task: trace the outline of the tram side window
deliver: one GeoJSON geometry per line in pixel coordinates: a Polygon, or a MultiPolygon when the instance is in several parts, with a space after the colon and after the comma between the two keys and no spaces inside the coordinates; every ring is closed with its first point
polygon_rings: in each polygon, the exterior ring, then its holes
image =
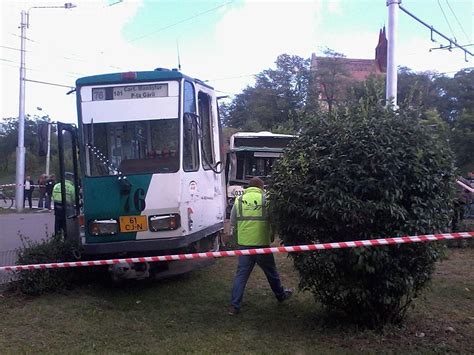
{"type": "Polygon", "coordinates": [[[213,147],[212,134],[212,118],[211,103],[210,96],[204,93],[200,92],[198,95],[198,103],[202,134],[202,146],[203,166],[205,169],[209,169],[211,165],[214,165],[215,159],[213,147]]]}
{"type": "Polygon", "coordinates": [[[196,113],[195,92],[193,84],[187,81],[185,81],[184,88],[184,113],[188,112],[195,113],[196,113]]]}
{"type": "Polygon", "coordinates": [[[197,171],[199,168],[199,160],[198,141],[197,122],[197,118],[190,115],[184,114],[183,135],[183,167],[184,171],[197,171]]]}
{"type": "Polygon", "coordinates": [[[183,130],[183,167],[184,171],[197,171],[199,167],[198,134],[197,127],[198,122],[196,117],[192,115],[187,115],[186,113],[196,114],[196,107],[195,92],[193,84],[185,80],[184,89],[184,107],[183,130]]]}

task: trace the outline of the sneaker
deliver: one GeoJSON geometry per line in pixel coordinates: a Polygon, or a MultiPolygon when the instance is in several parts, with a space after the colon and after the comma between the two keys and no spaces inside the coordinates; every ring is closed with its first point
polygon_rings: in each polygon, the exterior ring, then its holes
{"type": "Polygon", "coordinates": [[[230,316],[237,315],[239,312],[240,314],[240,309],[237,308],[232,305],[230,307],[229,305],[228,311],[228,315],[232,315],[230,316]]]}
{"type": "Polygon", "coordinates": [[[284,289],[284,292],[282,296],[278,298],[279,303],[280,302],[283,302],[291,298],[292,295],[294,291],[294,288],[288,288],[284,289]]]}

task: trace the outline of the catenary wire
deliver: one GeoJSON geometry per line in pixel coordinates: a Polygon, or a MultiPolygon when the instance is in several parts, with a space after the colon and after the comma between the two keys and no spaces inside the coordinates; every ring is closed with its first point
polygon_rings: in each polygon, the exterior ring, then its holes
{"type": "Polygon", "coordinates": [[[457,40],[453,30],[451,26],[443,9],[441,5],[440,0],[437,0],[437,2],[447,24],[453,36],[455,42],[457,42],[457,40]]]}
{"type": "Polygon", "coordinates": [[[198,17],[214,11],[226,6],[230,4],[236,0],[233,0],[207,10],[184,19],[177,22],[158,29],[152,32],[150,32],[144,35],[139,36],[128,41],[130,43],[140,40],[167,29],[188,21],[198,17]]]}
{"type": "Polygon", "coordinates": [[[461,29],[465,36],[468,41],[471,41],[471,39],[467,34],[459,20],[456,14],[453,10],[448,0],[446,0],[446,2],[450,10],[455,18],[457,23],[461,29]]]}

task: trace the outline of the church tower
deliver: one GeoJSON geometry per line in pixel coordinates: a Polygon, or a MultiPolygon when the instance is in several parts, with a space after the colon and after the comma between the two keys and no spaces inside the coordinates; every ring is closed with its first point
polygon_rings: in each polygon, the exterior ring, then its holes
{"type": "Polygon", "coordinates": [[[382,73],[386,73],[387,67],[387,52],[388,44],[386,36],[385,27],[385,25],[379,32],[379,38],[378,43],[375,50],[375,59],[376,71],[382,73]]]}

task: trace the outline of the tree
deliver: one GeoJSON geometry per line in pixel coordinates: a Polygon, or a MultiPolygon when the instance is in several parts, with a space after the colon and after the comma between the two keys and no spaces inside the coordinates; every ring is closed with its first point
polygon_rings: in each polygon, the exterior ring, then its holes
{"type": "Polygon", "coordinates": [[[255,86],[245,88],[225,109],[225,125],[246,130],[271,130],[276,128],[296,130],[300,124],[300,120],[304,112],[307,97],[309,78],[309,59],[283,54],[276,59],[276,69],[267,69],[256,75],[256,81],[255,86]]]}
{"type": "MultiPolygon", "coordinates": [[[[270,185],[271,217],[283,242],[289,245],[333,242],[430,233],[446,231],[452,214],[455,174],[451,152],[444,140],[436,139],[429,128],[419,123],[419,113],[414,109],[387,110],[379,96],[367,94],[357,104],[315,117],[309,117],[304,130],[274,167],[270,185]]],[[[440,250],[435,243],[398,245],[289,254],[300,276],[300,288],[311,292],[328,310],[342,312],[354,321],[373,327],[380,327],[387,323],[402,321],[412,300],[430,280],[440,250]]]]}
{"type": "Polygon", "coordinates": [[[436,84],[436,80],[442,76],[434,72],[414,72],[410,69],[406,67],[400,67],[398,70],[398,105],[401,107],[407,107],[407,105],[416,105],[422,112],[436,108],[438,97],[438,92],[439,90],[436,84]]]}
{"type": "MultiPolygon", "coordinates": [[[[4,176],[10,176],[14,174],[16,155],[16,148],[18,144],[18,119],[12,117],[8,118],[4,118],[0,125],[0,150],[3,154],[0,154],[0,167],[2,171],[0,174],[4,176]]],[[[36,174],[42,171],[44,164],[44,158],[38,156],[39,147],[37,134],[38,130],[38,125],[46,123],[49,117],[47,116],[42,117],[25,115],[24,144],[26,150],[25,159],[25,165],[27,173],[36,174]]],[[[55,152],[55,142],[54,135],[52,135],[52,153],[55,152]]]]}
{"type": "Polygon", "coordinates": [[[324,52],[325,58],[319,58],[312,73],[312,88],[313,92],[316,96],[316,98],[326,103],[329,113],[339,104],[344,102],[347,97],[347,92],[350,81],[350,75],[342,59],[346,57],[342,54],[334,51],[328,48],[324,52]]]}
{"type": "Polygon", "coordinates": [[[445,121],[452,123],[461,115],[464,109],[471,110],[474,106],[474,68],[467,68],[456,73],[453,78],[443,76],[435,79],[435,82],[438,92],[436,104],[438,111],[445,121]]]}
{"type": "Polygon", "coordinates": [[[456,155],[457,164],[463,173],[466,173],[474,168],[474,111],[464,110],[454,124],[454,126],[451,137],[453,149],[456,155]]]}

